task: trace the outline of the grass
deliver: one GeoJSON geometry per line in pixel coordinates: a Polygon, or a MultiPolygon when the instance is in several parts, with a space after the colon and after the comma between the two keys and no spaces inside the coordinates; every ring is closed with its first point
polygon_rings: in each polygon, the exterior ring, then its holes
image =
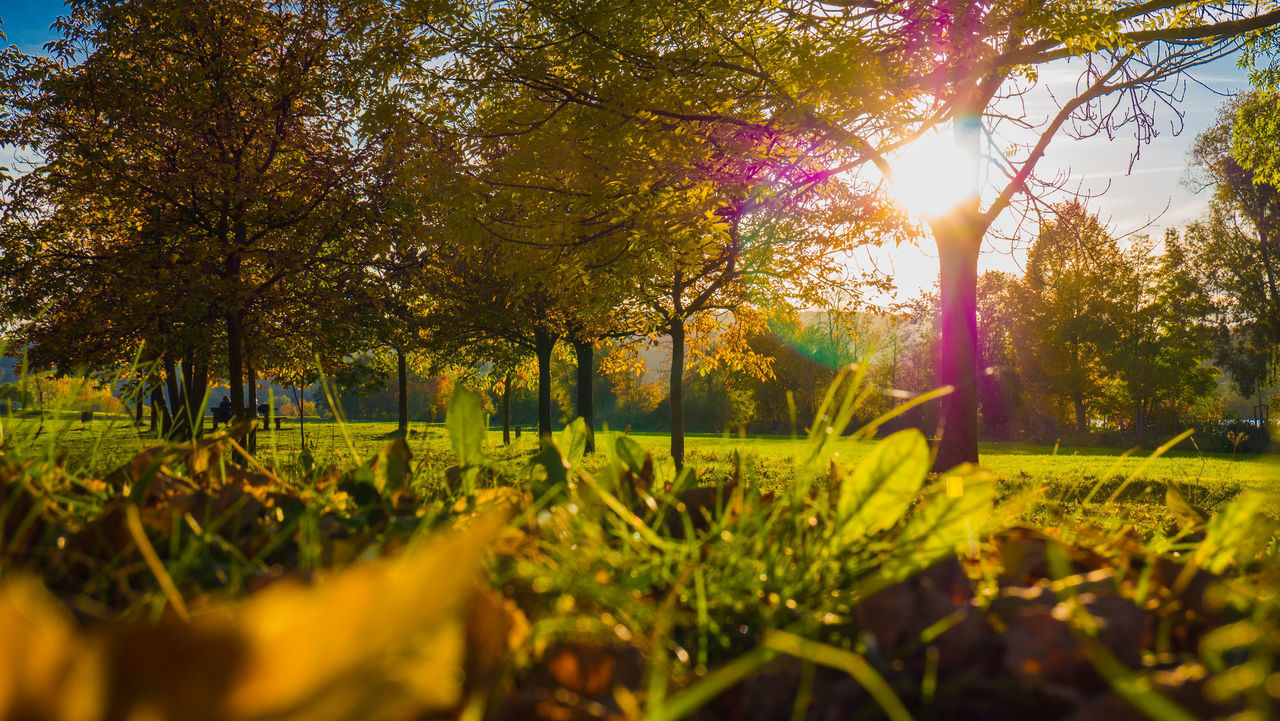
{"type": "MultiPolygon", "coordinates": [[[[370,674],[397,689],[393,701],[431,708],[504,704],[509,718],[525,718],[552,697],[562,704],[548,717],[680,719],[770,663],[758,686],[784,688],[785,717],[801,717],[811,692],[839,717],[850,717],[871,699],[829,700],[848,676],[895,718],[930,718],[935,708],[988,703],[1029,718],[1058,703],[1040,696],[1040,671],[1021,679],[1028,639],[1050,639],[1044,655],[1099,669],[1118,694],[1133,693],[1137,672],[1210,674],[1213,698],[1234,699],[1244,657],[1273,661],[1274,583],[1280,574],[1267,499],[1244,489],[1274,490],[1277,457],[1176,453],[1153,460],[1108,450],[985,444],[986,473],[969,469],[941,478],[926,477],[928,449],[919,433],[868,441],[690,435],[685,473],[674,473],[663,434],[597,434],[602,453],[579,458],[579,433],[570,428],[542,453],[530,432],[504,448],[496,431],[484,429],[477,399],[463,395],[472,407],[444,425],[416,425],[404,445],[390,442],[393,423],[310,423],[306,463],[296,423],[259,433],[257,464],[233,467],[231,442],[218,438],[145,456],[119,472],[105,473],[156,442],[119,418],[45,420],[1,418],[0,484],[0,576],[16,580],[0,586],[0,629],[33,605],[21,574],[34,574],[85,618],[159,621],[175,614],[207,630],[209,621],[266,660],[254,673],[293,668],[302,697],[276,700],[258,683],[261,712],[245,718],[308,718],[303,701],[326,702],[317,689],[338,688],[369,704],[370,674]],[[1179,555],[1234,577],[1230,616],[1214,616],[1194,595],[1197,568],[1169,573],[1160,565],[1179,555]],[[732,478],[743,479],[724,512],[694,519],[682,490],[732,478]],[[393,643],[437,661],[416,678],[440,682],[425,699],[394,664],[376,665],[393,643]],[[988,695],[972,693],[971,656],[1000,648],[1006,659],[983,672],[988,695]],[[1134,611],[1142,613],[1151,637],[1090,636],[1100,626],[1119,629],[1134,611]],[[1190,504],[1220,514],[1193,522],[1165,496],[1173,485],[1190,504]],[[564,669],[588,663],[607,678],[580,686],[564,669]],[[315,582],[310,590],[249,591],[282,578],[315,582]],[[455,638],[465,623],[465,649],[415,645],[419,640],[455,638]],[[468,685],[458,688],[447,669],[466,664],[468,685]],[[1054,616],[1035,600],[1058,593],[1054,616]],[[449,599],[427,614],[423,599],[449,599]],[[1199,643],[1205,623],[1222,631],[1199,643]],[[589,716],[566,716],[572,708],[598,709],[589,716]],[[793,465],[792,456],[816,458],[809,466],[793,465]],[[454,447],[471,460],[458,470],[454,447]]],[[[18,638],[14,659],[56,630],[69,669],[86,645],[96,654],[151,648],[157,658],[180,657],[162,670],[102,655],[145,694],[186,693],[192,679],[209,678],[219,638],[125,637],[126,629],[72,637],[55,613],[29,644],[18,638]]],[[[169,708],[187,710],[204,701],[186,694],[169,708]]],[[[237,657],[222,659],[239,679],[249,673],[237,657]]]]}
{"type": "MultiPolygon", "coordinates": [[[[1005,484],[1021,487],[1046,487],[1058,491],[1129,476],[1145,464],[1137,480],[1190,487],[1190,493],[1212,497],[1217,486],[1231,496],[1246,488],[1268,490],[1280,485],[1280,455],[1205,453],[1174,451],[1148,462],[1149,451],[1126,452],[1109,448],[1039,446],[1019,443],[987,442],[980,444],[981,464],[1005,484]]],[[[31,437],[38,425],[33,419],[0,418],[11,441],[67,453],[69,467],[96,473],[112,469],[157,442],[141,428],[135,429],[126,419],[100,416],[88,425],[71,418],[46,420],[40,437],[31,437]]],[[[686,453],[689,463],[715,476],[715,469],[726,470],[735,451],[758,469],[767,485],[787,482],[791,473],[790,460],[804,448],[806,440],[784,436],[686,435],[686,453]]],[[[354,421],[343,424],[309,421],[305,426],[316,464],[348,467],[379,452],[396,429],[395,423],[354,421]]],[[[259,433],[258,458],[277,464],[294,460],[302,448],[297,421],[290,419],[280,431],[266,430],[259,433]]],[[[417,457],[435,457],[449,454],[448,437],[443,424],[412,424],[408,445],[417,457]]],[[[508,450],[501,446],[501,432],[490,429],[485,446],[496,457],[509,458],[532,455],[537,449],[536,434],[524,431],[508,450]]],[[[668,434],[635,432],[629,434],[659,463],[670,462],[668,434]]],[[[842,439],[834,444],[834,457],[844,462],[856,463],[874,447],[875,441],[842,439]]],[[[609,444],[618,432],[597,432],[597,445],[609,444]]],[[[588,463],[588,468],[603,462],[602,457],[588,463]]]]}
{"type": "MultiPolygon", "coordinates": [[[[997,498],[1020,499],[1023,521],[1036,525],[1067,525],[1063,519],[1084,514],[1117,527],[1127,524],[1143,531],[1150,540],[1177,537],[1178,522],[1167,504],[1170,486],[1205,517],[1250,489],[1273,493],[1280,484],[1280,456],[1273,454],[1224,454],[1171,451],[1152,460],[1150,451],[1127,452],[1111,448],[1055,447],[989,441],[980,445],[981,465],[994,475],[997,498]]],[[[101,475],[128,462],[135,455],[157,442],[123,417],[99,417],[88,425],[73,417],[45,420],[40,437],[32,437],[38,423],[31,419],[3,419],[6,437],[48,458],[63,454],[70,471],[101,475]]],[[[792,459],[805,450],[807,439],[784,436],[740,436],[724,434],[689,434],[686,439],[686,461],[704,485],[729,480],[736,471],[735,453],[741,454],[743,478],[762,491],[789,494],[796,475],[792,459]]],[[[311,453],[305,467],[317,469],[349,469],[379,453],[396,431],[394,422],[307,422],[305,426],[311,453]]],[[[439,487],[448,483],[446,470],[456,462],[444,424],[412,424],[407,444],[419,470],[418,483],[439,487]]],[[[259,432],[257,459],[284,472],[299,472],[300,435],[296,421],[290,418],[282,429],[259,432]]],[[[526,431],[507,448],[501,445],[501,433],[491,428],[484,437],[484,449],[497,460],[521,465],[538,451],[536,434],[526,431]]],[[[843,464],[856,464],[875,447],[876,441],[842,438],[832,444],[832,459],[843,464]]],[[[661,466],[670,466],[668,434],[639,432],[628,434],[661,466]]],[[[603,452],[583,458],[584,469],[599,473],[608,462],[603,452]]],[[[611,447],[620,432],[597,432],[598,448],[611,447]]],[[[1280,506],[1268,504],[1267,514],[1280,517],[1280,506]]]]}
{"type": "MultiPolygon", "coordinates": [[[[1007,442],[985,442],[980,444],[981,464],[1002,479],[1029,479],[1032,483],[1068,480],[1092,481],[1103,474],[1126,476],[1144,462],[1149,452],[1138,451],[1121,458],[1125,451],[1107,448],[1041,446],[1007,442]]],[[[1177,451],[1167,453],[1149,464],[1142,472],[1143,478],[1195,484],[1229,482],[1251,487],[1280,482],[1280,456],[1273,454],[1236,455],[1177,451]]],[[[711,456],[728,454],[735,450],[764,459],[790,459],[804,447],[805,440],[786,437],[739,437],[710,435],[689,435],[686,442],[687,453],[711,456]]],[[[836,454],[845,461],[856,462],[869,452],[876,442],[844,439],[836,443],[836,454]]],[[[631,433],[634,437],[657,457],[667,457],[668,438],[667,434],[631,433]]]]}

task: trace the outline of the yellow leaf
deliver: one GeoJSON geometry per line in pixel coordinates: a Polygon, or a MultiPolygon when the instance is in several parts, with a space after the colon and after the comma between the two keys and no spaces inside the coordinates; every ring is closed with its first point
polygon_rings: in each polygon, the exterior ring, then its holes
{"type": "Polygon", "coordinates": [[[100,653],[76,634],[70,615],[36,578],[25,576],[9,576],[0,590],[0,673],[0,718],[38,718],[62,721],[88,721],[99,718],[105,705],[104,682],[105,676],[100,653]]]}
{"type": "Polygon", "coordinates": [[[363,563],[344,570],[310,588],[277,584],[252,599],[237,613],[239,630],[248,646],[247,655],[229,695],[227,708],[231,717],[244,719],[287,716],[311,719],[337,719],[368,711],[366,704],[376,702],[388,713],[396,706],[445,709],[460,701],[463,646],[458,606],[469,594],[486,548],[506,523],[494,514],[461,531],[437,538],[395,560],[363,563]]]}

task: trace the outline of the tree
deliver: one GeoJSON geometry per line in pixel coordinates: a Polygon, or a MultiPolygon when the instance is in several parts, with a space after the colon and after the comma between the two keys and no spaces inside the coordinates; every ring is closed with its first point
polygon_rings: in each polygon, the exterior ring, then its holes
{"type": "Polygon", "coordinates": [[[25,348],[33,369],[58,369],[65,373],[111,373],[140,364],[148,369],[154,408],[165,405],[161,384],[167,386],[169,407],[164,408],[163,434],[186,438],[195,431],[204,392],[207,365],[200,360],[211,336],[207,323],[208,297],[197,278],[181,267],[175,243],[154,233],[140,232],[113,210],[97,205],[78,205],[48,213],[29,198],[20,196],[8,205],[0,225],[5,250],[0,257],[0,305],[14,322],[6,330],[12,348],[25,348]],[[136,278],[141,263],[151,263],[150,272],[136,278]]]}
{"type": "Polygon", "coordinates": [[[1219,327],[1216,337],[1216,358],[1229,372],[1236,387],[1247,398],[1256,392],[1262,404],[1262,388],[1273,381],[1280,362],[1280,192],[1273,169],[1276,129],[1266,119],[1275,116],[1276,95],[1267,91],[1241,95],[1221,108],[1216,123],[1197,137],[1192,153],[1204,183],[1215,189],[1209,217],[1189,227],[1184,237],[1191,264],[1212,300],[1214,317],[1219,327]]]}
{"type": "MultiPolygon", "coordinates": [[[[546,104],[518,93],[491,104],[492,95],[457,96],[463,118],[444,121],[465,146],[455,167],[453,203],[442,222],[444,240],[418,272],[419,285],[433,301],[427,311],[430,341],[436,352],[463,353],[474,363],[495,362],[508,367],[513,345],[536,357],[539,365],[539,427],[543,436],[551,433],[550,366],[553,351],[562,338],[572,343],[580,361],[579,412],[590,421],[593,346],[605,337],[631,335],[619,288],[631,282],[624,264],[638,194],[632,173],[636,151],[620,140],[616,131],[580,113],[568,112],[542,118],[546,104]]],[[[418,112],[436,98],[414,98],[418,112]]],[[[490,87],[484,92],[496,94],[504,90],[490,87]]]]}
{"type": "Polygon", "coordinates": [[[915,29],[907,33],[920,54],[946,58],[925,80],[933,84],[935,120],[952,122],[959,143],[978,157],[984,125],[990,128],[1008,118],[1002,99],[1035,83],[1037,66],[1076,57],[1083,68],[1075,89],[1044,124],[1029,123],[1025,116],[1013,120],[1034,126],[1038,136],[1020,151],[997,160],[1005,180],[991,203],[982,209],[976,176],[967,198],[951,212],[928,220],[939,250],[941,273],[941,324],[940,381],[956,389],[944,402],[944,431],[934,467],[943,470],[964,461],[977,461],[976,312],[977,261],[984,238],[999,216],[1020,196],[1036,199],[1035,169],[1051,141],[1067,126],[1077,135],[1111,134],[1132,124],[1140,146],[1153,133],[1152,115],[1159,104],[1176,110],[1176,87],[1164,85],[1199,65],[1233,54],[1257,32],[1280,23],[1280,11],[1263,12],[1252,3],[1220,3],[1211,7],[1195,2],[1070,5],[1034,0],[1020,3],[964,3],[957,6],[911,6],[915,29]]]}
{"type": "Polygon", "coordinates": [[[1116,316],[1118,289],[1125,276],[1122,253],[1100,221],[1079,202],[1058,205],[1054,218],[1044,223],[1028,257],[1027,273],[1019,298],[1032,378],[1051,397],[1071,405],[1076,433],[1084,436],[1090,430],[1090,408],[1103,397],[1104,359],[1115,342],[1119,327],[1116,316]]]}
{"type": "MultiPolygon", "coordinates": [[[[788,43],[774,29],[785,16],[773,16],[758,3],[727,3],[731,10],[708,17],[695,4],[619,3],[605,9],[571,2],[477,3],[458,14],[450,28],[459,59],[450,75],[458,84],[536,100],[544,112],[523,118],[524,129],[559,125],[563,117],[588,117],[586,125],[609,129],[607,149],[628,158],[613,179],[640,192],[613,201],[614,211],[632,231],[612,236],[626,252],[618,257],[641,262],[640,272],[622,275],[637,282],[624,297],[647,315],[639,331],[667,335],[671,340],[670,399],[673,459],[683,460],[683,381],[690,324],[734,324],[736,310],[778,299],[814,296],[809,281],[823,280],[841,249],[866,240],[858,233],[881,206],[864,201],[872,186],[845,184],[838,176],[840,161],[866,148],[821,141],[812,129],[803,130],[811,115],[768,78],[745,79],[739,70],[769,55],[768,62],[796,54],[814,61],[813,47],[788,43]],[[858,217],[841,233],[823,233],[794,219],[822,209],[858,217]],[[833,187],[857,188],[848,194],[853,204],[821,206],[833,187]],[[722,35],[726,23],[750,38],[749,49],[722,35]],[[715,53],[732,55],[743,64],[717,62],[721,58],[697,53],[711,43],[715,53]],[[736,119],[721,122],[727,112],[736,119]]],[[[848,84],[825,78],[833,103],[851,96],[846,86],[868,94],[865,75],[848,84]]],[[[811,80],[813,66],[799,61],[788,70],[811,80]]],[[[826,57],[819,66],[834,70],[839,64],[826,57]]],[[[723,351],[746,346],[710,343],[723,351]]],[[[875,67],[892,73],[893,67],[877,62],[875,67]]]]}
{"type": "Polygon", "coordinates": [[[1104,362],[1110,371],[1122,380],[1127,401],[1131,409],[1131,425],[1140,444],[1149,442],[1148,431],[1163,416],[1165,430],[1177,434],[1193,408],[1216,391],[1216,369],[1207,366],[1210,336],[1204,322],[1210,310],[1208,299],[1188,267],[1186,251],[1173,230],[1166,234],[1163,253],[1157,258],[1150,243],[1136,243],[1124,257],[1122,277],[1117,282],[1117,302],[1114,313],[1116,330],[1115,340],[1104,362]]]}
{"type": "Polygon", "coordinates": [[[28,389],[24,388],[22,384],[16,383],[1,383],[0,388],[0,407],[8,414],[16,410],[24,408],[33,402],[33,398],[28,389]]]}
{"type": "Polygon", "coordinates": [[[768,378],[749,375],[740,380],[741,387],[752,392],[758,411],[755,419],[764,433],[799,433],[812,420],[825,393],[845,359],[839,355],[848,351],[833,348],[830,339],[830,325],[801,328],[801,317],[794,313],[777,313],[770,319],[767,327],[751,335],[749,341],[752,352],[770,360],[768,378]]]}
{"type": "MultiPolygon", "coordinates": [[[[224,0],[194,4],[172,0],[131,0],[115,3],[74,0],[69,15],[60,20],[54,60],[28,57],[6,104],[14,109],[0,139],[36,153],[42,164],[9,186],[26,208],[45,214],[41,224],[71,215],[49,234],[66,241],[52,253],[82,259],[80,266],[99,274],[101,263],[115,263],[120,270],[107,278],[124,305],[191,329],[182,335],[183,391],[192,411],[201,400],[211,371],[211,346],[225,342],[225,366],[237,415],[245,416],[246,342],[252,342],[260,316],[281,298],[295,298],[301,288],[321,292],[311,302],[337,301],[319,275],[302,285],[288,282],[352,254],[371,253],[359,243],[373,236],[349,232],[359,207],[356,189],[363,152],[353,131],[360,107],[354,102],[366,57],[352,43],[371,20],[357,3],[338,9],[317,0],[279,4],[256,0],[224,0]],[[86,212],[101,219],[89,244],[73,222],[86,212]]],[[[118,312],[120,305],[88,306],[90,321],[118,312]]],[[[76,277],[72,286],[90,287],[95,277],[76,277]]],[[[32,251],[41,270],[50,252],[32,251]]],[[[76,323],[61,324],[64,338],[75,333],[76,323]]],[[[171,332],[157,337],[168,346],[174,342],[171,332]]]]}
{"type": "Polygon", "coordinates": [[[1167,234],[1162,255],[1147,238],[1138,238],[1124,251],[1096,217],[1078,202],[1059,205],[1055,217],[1044,223],[1029,256],[1027,276],[1010,297],[1019,314],[1010,339],[1019,376],[1030,386],[1057,402],[1060,418],[1070,414],[1079,437],[1089,433],[1096,424],[1115,419],[1132,429],[1140,443],[1148,442],[1148,431],[1159,421],[1173,433],[1214,390],[1215,369],[1208,367],[1208,335],[1203,320],[1209,311],[1208,301],[1187,264],[1187,255],[1176,233],[1167,234]]]}
{"type": "Polygon", "coordinates": [[[726,129],[755,137],[788,138],[820,172],[809,177],[861,169],[870,162],[886,170],[885,156],[938,126],[952,123],[960,143],[977,156],[983,130],[1007,120],[1034,128],[1039,135],[1012,157],[992,159],[1007,179],[990,205],[982,209],[975,175],[966,198],[955,211],[929,219],[941,261],[941,344],[939,381],[956,389],[943,403],[943,435],[936,459],[940,469],[977,459],[976,318],[977,259],[986,233],[1018,196],[1037,197],[1036,166],[1052,139],[1071,122],[1080,134],[1109,133],[1132,124],[1140,142],[1151,136],[1154,106],[1177,101],[1175,94],[1161,84],[1203,63],[1232,54],[1254,33],[1280,22],[1280,11],[1264,12],[1250,2],[1087,3],[1048,1],[854,4],[840,7],[804,1],[778,3],[726,0],[671,4],[659,2],[582,3],[578,0],[524,0],[520,2],[478,2],[458,17],[470,67],[483,66],[512,83],[541,92],[557,105],[588,105],[627,122],[643,123],[711,145],[726,129]],[[1036,82],[1039,66],[1074,58],[1083,69],[1076,90],[1045,123],[1009,115],[1004,99],[1015,98],[1036,82]]]}
{"type": "Polygon", "coordinates": [[[1234,386],[1245,398],[1257,394],[1261,404],[1263,389],[1274,381],[1280,349],[1272,331],[1274,317],[1270,314],[1265,269],[1259,258],[1261,250],[1260,239],[1230,214],[1227,207],[1213,203],[1208,218],[1189,225],[1182,237],[1196,274],[1198,284],[1205,289],[1212,305],[1209,318],[1216,328],[1213,341],[1215,360],[1229,375],[1234,386]]]}
{"type": "Polygon", "coordinates": [[[1020,280],[1011,274],[989,270],[979,277],[977,293],[977,314],[979,375],[977,381],[982,435],[990,439],[1012,440],[1018,428],[1025,429],[1024,404],[1024,380],[1018,366],[1017,350],[1024,340],[1020,333],[1023,308],[1018,301],[1020,280]]]}
{"type": "Polygon", "coordinates": [[[366,194],[370,220],[364,231],[381,237],[378,255],[366,259],[359,286],[361,294],[360,314],[371,345],[383,345],[395,355],[398,403],[396,432],[404,436],[409,432],[408,376],[411,365],[430,367],[436,363],[424,336],[426,318],[434,304],[431,277],[449,229],[451,189],[460,178],[457,168],[462,162],[459,145],[435,130],[413,111],[421,108],[403,107],[385,97],[366,123],[366,132],[376,139],[374,172],[366,194]]]}

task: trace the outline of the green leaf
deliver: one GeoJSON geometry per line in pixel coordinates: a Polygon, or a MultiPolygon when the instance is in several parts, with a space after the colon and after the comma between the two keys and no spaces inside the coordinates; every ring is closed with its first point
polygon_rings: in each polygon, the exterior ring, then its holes
{"type": "Polygon", "coordinates": [[[914,428],[892,434],[878,443],[869,455],[857,465],[851,476],[846,479],[840,489],[837,513],[842,539],[847,541],[885,530],[900,520],[916,497],[929,469],[930,459],[928,445],[922,433],[914,428]]]}
{"type": "Polygon", "coordinates": [[[547,474],[545,479],[531,484],[531,491],[535,499],[542,500],[549,494],[556,496],[562,495],[567,486],[569,465],[554,442],[547,442],[539,452],[530,459],[528,468],[531,472],[536,466],[542,466],[547,474]]]}
{"type": "Polygon", "coordinates": [[[410,461],[412,454],[407,444],[403,438],[396,438],[381,449],[373,465],[373,474],[372,481],[375,487],[382,493],[404,488],[407,484],[410,473],[410,461]]]}
{"type": "Polygon", "coordinates": [[[648,454],[638,442],[626,435],[619,435],[615,442],[615,454],[618,461],[634,474],[638,475],[642,473],[648,454]]]}
{"type": "Polygon", "coordinates": [[[483,441],[486,431],[486,424],[479,397],[471,392],[460,387],[455,390],[446,415],[446,426],[459,467],[466,468],[483,464],[485,457],[482,448],[483,441]]]}
{"type": "Polygon", "coordinates": [[[1210,519],[1205,530],[1205,537],[1195,551],[1194,560],[1203,568],[1211,573],[1220,574],[1235,561],[1252,556],[1261,547],[1269,542],[1274,524],[1262,513],[1267,496],[1255,491],[1246,491],[1210,519]]]}
{"type": "Polygon", "coordinates": [[[802,456],[803,460],[796,468],[795,498],[807,495],[817,473],[827,470],[834,448],[834,444],[844,433],[858,408],[876,391],[873,387],[862,388],[869,364],[861,364],[852,373],[847,369],[840,372],[828,388],[816,414],[802,456]],[[837,409],[834,403],[837,393],[844,383],[848,383],[837,409]]]}
{"type": "Polygon", "coordinates": [[[994,502],[994,476],[971,464],[964,464],[953,469],[942,476],[925,499],[918,511],[909,518],[896,542],[899,547],[915,558],[922,567],[941,557],[969,545],[976,540],[990,518],[994,502]]]}
{"type": "Polygon", "coordinates": [[[560,434],[558,445],[563,449],[565,460],[570,468],[575,467],[579,464],[585,452],[587,435],[585,422],[583,418],[579,417],[565,427],[560,434]]]}
{"type": "Polygon", "coordinates": [[[1189,504],[1173,482],[1167,482],[1166,487],[1166,505],[1182,530],[1187,530],[1198,526],[1205,521],[1204,516],[1189,504]]]}

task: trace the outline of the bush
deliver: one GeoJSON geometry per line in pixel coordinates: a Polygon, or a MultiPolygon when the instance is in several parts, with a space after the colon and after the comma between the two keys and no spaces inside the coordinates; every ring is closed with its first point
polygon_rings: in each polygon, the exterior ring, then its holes
{"type": "Polygon", "coordinates": [[[1193,441],[1195,447],[1202,451],[1231,453],[1229,452],[1261,453],[1267,451],[1270,441],[1266,429],[1249,421],[1235,420],[1202,423],[1196,426],[1193,437],[1179,446],[1190,446],[1193,441]]]}

